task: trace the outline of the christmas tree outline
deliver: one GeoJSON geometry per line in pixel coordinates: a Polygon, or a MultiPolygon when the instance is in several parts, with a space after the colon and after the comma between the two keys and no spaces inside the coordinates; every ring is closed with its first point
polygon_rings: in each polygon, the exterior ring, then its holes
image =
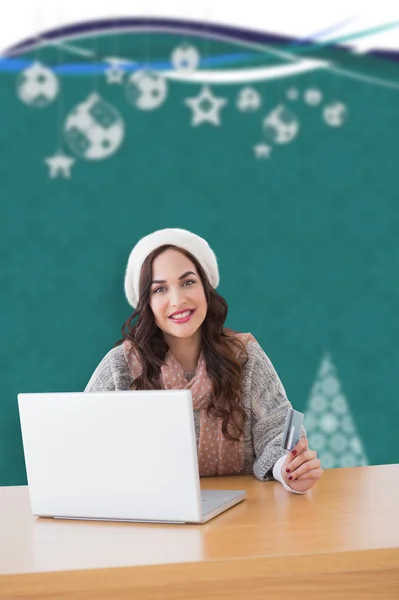
{"type": "Polygon", "coordinates": [[[305,414],[304,425],[308,435],[309,447],[317,452],[323,469],[362,466],[369,464],[366,454],[347,400],[342,391],[336,368],[327,352],[323,358],[314,383],[312,387],[305,414]]]}

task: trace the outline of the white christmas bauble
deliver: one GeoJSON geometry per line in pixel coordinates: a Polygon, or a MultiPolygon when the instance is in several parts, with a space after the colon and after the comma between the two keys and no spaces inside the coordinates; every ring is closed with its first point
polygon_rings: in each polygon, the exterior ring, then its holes
{"type": "Polygon", "coordinates": [[[346,106],[341,102],[335,101],[324,107],[323,112],[323,118],[327,125],[334,127],[339,127],[343,125],[346,121],[348,117],[348,110],[346,106]]]}
{"type": "Polygon", "coordinates": [[[237,109],[243,112],[254,112],[260,108],[261,102],[261,95],[254,88],[246,87],[238,92],[236,104],[237,109]]]}
{"type": "Polygon", "coordinates": [[[44,66],[40,62],[36,61],[34,63],[19,74],[17,80],[17,93],[19,98],[28,105],[37,108],[41,108],[49,105],[57,97],[59,90],[59,83],[58,79],[52,70],[44,66]]]}
{"type": "Polygon", "coordinates": [[[195,47],[188,44],[182,44],[174,49],[171,55],[171,61],[175,69],[179,71],[194,71],[198,66],[200,62],[200,55],[198,51],[195,47]]]}
{"type": "Polygon", "coordinates": [[[99,160],[107,158],[116,152],[120,146],[124,137],[124,123],[118,111],[111,105],[103,101],[97,93],[93,93],[88,97],[86,101],[78,105],[68,116],[65,123],[65,136],[68,143],[73,152],[79,157],[90,160],[99,160]]]}
{"type": "Polygon", "coordinates": [[[158,108],[166,99],[168,90],[165,78],[157,73],[145,70],[139,70],[131,75],[128,79],[126,85],[126,94],[129,101],[137,108],[143,110],[152,110],[158,108]]]}
{"type": "Polygon", "coordinates": [[[298,135],[299,129],[299,122],[294,114],[283,105],[279,105],[263,119],[263,128],[266,136],[275,143],[280,144],[285,144],[291,142],[298,135]]]}
{"type": "Polygon", "coordinates": [[[305,91],[304,96],[305,101],[308,105],[313,106],[317,106],[321,102],[323,97],[322,93],[319,89],[315,88],[309,88],[309,89],[305,91]]]}

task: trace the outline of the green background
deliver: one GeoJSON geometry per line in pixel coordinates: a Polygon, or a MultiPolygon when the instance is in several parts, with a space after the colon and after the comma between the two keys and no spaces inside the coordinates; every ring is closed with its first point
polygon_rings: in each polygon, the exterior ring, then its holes
{"type": "MultiPolygon", "coordinates": [[[[397,89],[359,81],[324,69],[298,76],[252,84],[263,95],[260,111],[250,114],[237,111],[235,98],[244,85],[212,85],[213,94],[229,99],[221,114],[221,126],[190,126],[192,111],[183,101],[198,94],[202,85],[170,81],[167,100],[157,111],[139,111],[128,102],[122,86],[107,84],[103,75],[62,75],[62,94],[47,108],[36,109],[21,103],[16,93],[17,72],[0,72],[1,292],[0,485],[26,484],[26,478],[16,397],[18,392],[82,391],[96,366],[119,337],[122,324],[132,312],[123,295],[124,271],[129,253],[139,238],[161,227],[184,227],[206,238],[218,257],[221,279],[219,291],[229,303],[228,326],[253,333],[273,363],[295,408],[304,410],[323,355],[329,351],[371,464],[399,462],[397,423],[399,418],[397,376],[399,371],[398,202],[399,111],[397,89]],[[55,153],[61,142],[68,155],[74,155],[61,136],[66,115],[94,91],[119,111],[125,123],[125,138],[118,152],[104,161],[77,160],[69,178],[50,179],[43,159],[55,153]],[[262,140],[262,119],[281,102],[298,117],[301,131],[293,143],[273,147],[269,160],[255,159],[253,147],[262,140]],[[322,118],[322,107],[336,99],[348,106],[349,120],[340,128],[327,127],[322,118]],[[303,93],[312,86],[323,92],[323,104],[314,108],[303,102],[303,93]],[[286,90],[294,85],[301,93],[297,101],[287,100],[286,90]]],[[[99,58],[109,54],[133,57],[137,60],[167,60],[172,49],[181,42],[182,37],[155,33],[145,36],[137,34],[75,40],[80,46],[93,49],[99,58]]],[[[340,67],[399,85],[397,65],[368,56],[357,56],[324,47],[316,56],[333,60],[340,67]]],[[[192,38],[204,57],[244,51],[236,45],[192,38]]],[[[72,61],[70,55],[51,48],[34,55],[53,68],[72,61]]],[[[259,54],[244,63],[227,65],[229,69],[280,63],[267,54],[259,54]]],[[[86,58],[73,57],[73,62],[88,63],[86,58]]]]}

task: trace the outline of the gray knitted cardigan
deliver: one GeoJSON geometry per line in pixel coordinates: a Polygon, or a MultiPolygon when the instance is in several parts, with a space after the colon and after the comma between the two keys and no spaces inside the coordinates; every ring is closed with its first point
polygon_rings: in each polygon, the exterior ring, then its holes
{"type": "MultiPolygon", "coordinates": [[[[274,479],[272,470],[274,465],[279,458],[286,455],[281,445],[286,415],[291,404],[287,398],[284,388],[271,362],[259,344],[253,341],[249,341],[246,347],[248,354],[248,360],[243,370],[242,390],[241,401],[248,417],[244,429],[245,454],[244,467],[244,474],[253,474],[259,479],[265,481],[274,479]]],[[[125,356],[123,346],[120,345],[109,351],[97,367],[85,388],[85,392],[113,390],[129,390],[132,382],[132,377],[125,356]]],[[[193,410],[197,444],[198,449],[200,425],[199,410],[193,410]]],[[[306,431],[303,427],[301,437],[306,436],[306,431]]]]}

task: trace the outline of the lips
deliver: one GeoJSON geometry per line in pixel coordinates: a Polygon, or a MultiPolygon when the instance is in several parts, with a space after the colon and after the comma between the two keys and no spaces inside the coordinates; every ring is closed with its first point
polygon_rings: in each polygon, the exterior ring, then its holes
{"type": "Polygon", "coordinates": [[[188,309],[189,310],[178,312],[180,313],[175,313],[169,317],[168,318],[175,323],[186,323],[191,318],[195,311],[195,308],[194,310],[188,309]]]}

